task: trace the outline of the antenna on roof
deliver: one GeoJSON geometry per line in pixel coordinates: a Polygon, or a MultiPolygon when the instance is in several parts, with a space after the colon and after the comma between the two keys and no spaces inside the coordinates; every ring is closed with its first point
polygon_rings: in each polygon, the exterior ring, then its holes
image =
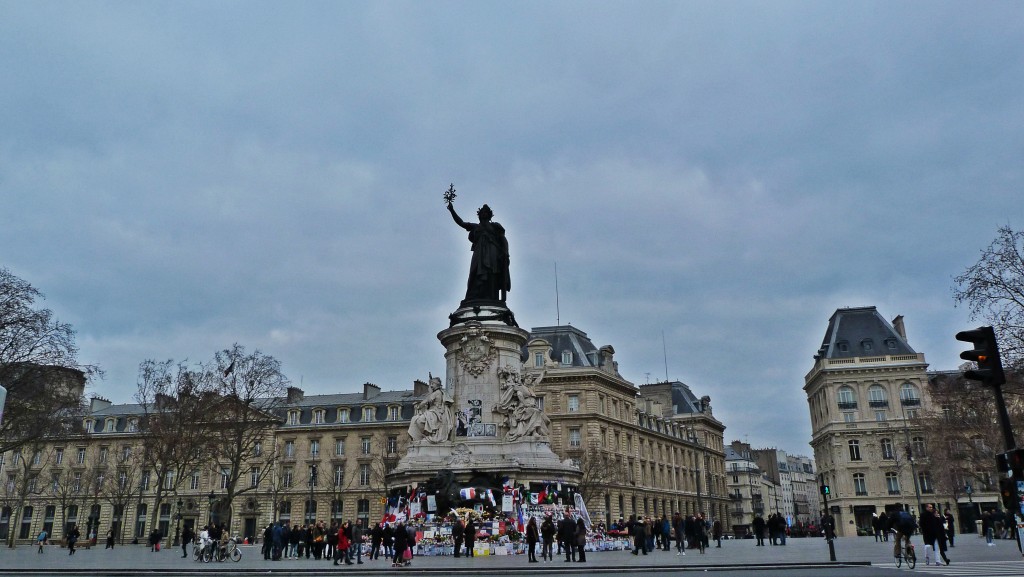
{"type": "Polygon", "coordinates": [[[664,330],[662,330],[663,346],[663,351],[665,370],[665,382],[669,382],[668,368],[667,359],[667,350],[664,330]]]}
{"type": "Polygon", "coordinates": [[[560,316],[559,293],[558,285],[557,266],[557,261],[554,261],[555,292],[556,294],[556,326],[560,326],[560,316]]]}

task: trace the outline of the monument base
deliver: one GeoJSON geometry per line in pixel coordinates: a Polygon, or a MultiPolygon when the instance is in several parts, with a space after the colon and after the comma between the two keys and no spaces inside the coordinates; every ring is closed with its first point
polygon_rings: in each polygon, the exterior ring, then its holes
{"type": "Polygon", "coordinates": [[[461,438],[448,443],[434,444],[427,442],[414,442],[398,465],[388,476],[389,484],[396,486],[422,484],[430,480],[441,470],[451,470],[457,481],[466,482],[482,474],[494,474],[507,477],[519,484],[527,484],[532,481],[558,481],[576,484],[579,480],[579,473],[575,468],[560,461],[551,450],[548,442],[535,440],[507,441],[491,438],[461,438]]]}
{"type": "Polygon", "coordinates": [[[463,300],[457,310],[449,316],[450,327],[473,321],[485,324],[494,323],[501,323],[509,326],[518,327],[512,312],[503,301],[495,300],[463,300]]]}

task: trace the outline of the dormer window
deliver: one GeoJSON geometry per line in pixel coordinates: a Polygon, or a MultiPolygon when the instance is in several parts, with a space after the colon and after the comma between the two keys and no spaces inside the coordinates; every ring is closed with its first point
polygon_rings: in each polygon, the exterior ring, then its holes
{"type": "Polygon", "coordinates": [[[866,339],[861,342],[861,347],[864,352],[871,352],[873,349],[873,343],[870,339],[866,339]]]}
{"type": "Polygon", "coordinates": [[[840,341],[836,344],[839,351],[840,352],[844,353],[849,351],[849,347],[848,342],[844,341],[840,341]]]}
{"type": "Polygon", "coordinates": [[[895,350],[897,347],[897,342],[895,339],[889,338],[884,341],[887,348],[887,349],[891,350],[895,350]]]}
{"type": "Polygon", "coordinates": [[[564,365],[572,365],[573,361],[573,356],[571,351],[563,351],[562,354],[561,363],[564,365]]]}
{"type": "Polygon", "coordinates": [[[127,432],[138,432],[138,419],[133,418],[128,420],[127,425],[127,432]]]}
{"type": "Polygon", "coordinates": [[[288,410],[288,425],[299,425],[300,412],[299,410],[288,410]]]}
{"type": "Polygon", "coordinates": [[[83,427],[86,433],[92,433],[94,429],[94,425],[95,421],[92,419],[85,419],[83,422],[83,427]]]}
{"type": "Polygon", "coordinates": [[[116,418],[109,418],[105,420],[105,424],[104,431],[109,433],[111,432],[115,432],[116,428],[116,418]]]}
{"type": "Polygon", "coordinates": [[[349,409],[345,408],[339,408],[338,411],[337,423],[346,423],[350,422],[350,413],[349,409]]]}
{"type": "Polygon", "coordinates": [[[325,409],[317,409],[313,411],[313,424],[323,424],[325,421],[325,409]]]}
{"type": "Polygon", "coordinates": [[[544,357],[542,352],[536,352],[534,355],[534,363],[536,368],[540,368],[544,366],[544,357]]]}
{"type": "Polygon", "coordinates": [[[388,409],[388,419],[392,421],[396,421],[400,419],[400,407],[396,406],[390,406],[388,409]]]}
{"type": "Polygon", "coordinates": [[[374,421],[375,407],[364,407],[362,411],[362,422],[369,422],[374,421]]]}

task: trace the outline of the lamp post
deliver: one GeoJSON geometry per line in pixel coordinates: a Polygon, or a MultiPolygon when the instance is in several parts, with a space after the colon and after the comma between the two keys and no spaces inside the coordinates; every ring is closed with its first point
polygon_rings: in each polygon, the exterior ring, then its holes
{"type": "Polygon", "coordinates": [[[216,495],[212,489],[208,495],[208,501],[209,505],[208,512],[208,525],[212,525],[213,521],[212,519],[213,513],[213,509],[214,503],[216,499],[216,495]]]}
{"type": "Polygon", "coordinates": [[[306,523],[311,524],[315,522],[314,509],[313,510],[314,497],[313,493],[315,484],[315,480],[317,472],[317,466],[312,464],[310,468],[309,491],[309,499],[307,503],[307,518],[306,523]]]}
{"type": "MultiPolygon", "coordinates": [[[[698,460],[696,471],[697,475],[696,481],[696,485],[698,508],[698,513],[703,513],[704,511],[701,483],[701,478],[702,474],[700,464],[700,460],[698,460]]],[[[688,428],[687,430],[690,441],[700,449],[702,460],[704,455],[703,445],[699,441],[697,434],[693,428],[688,428]]]]}
{"type": "Polygon", "coordinates": [[[181,515],[181,511],[183,503],[179,497],[176,504],[177,508],[175,517],[176,519],[176,526],[175,535],[173,541],[172,546],[176,547],[180,545],[180,535],[181,515]]]}

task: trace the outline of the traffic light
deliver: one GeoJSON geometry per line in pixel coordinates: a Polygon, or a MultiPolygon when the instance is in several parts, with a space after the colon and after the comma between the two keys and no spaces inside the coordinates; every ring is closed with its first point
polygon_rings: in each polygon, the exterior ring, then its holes
{"type": "Polygon", "coordinates": [[[820,487],[820,491],[822,495],[826,497],[830,495],[830,489],[829,485],[821,485],[820,487]]]}
{"type": "Polygon", "coordinates": [[[974,343],[974,349],[962,352],[959,358],[977,363],[977,369],[969,370],[964,373],[965,378],[978,381],[990,386],[998,386],[1006,383],[1001,362],[998,346],[992,326],[984,326],[976,329],[958,332],[955,336],[957,340],[974,343]]]}
{"type": "Polygon", "coordinates": [[[997,470],[1003,473],[1013,471],[1014,476],[1018,478],[1024,475],[1024,449],[1015,449],[1010,451],[997,455],[997,470]]]}
{"type": "Polygon", "coordinates": [[[1020,501],[1017,491],[1017,482],[1016,478],[1000,478],[999,480],[1002,503],[1004,508],[1009,511],[1017,512],[1020,505],[1020,501]]]}

